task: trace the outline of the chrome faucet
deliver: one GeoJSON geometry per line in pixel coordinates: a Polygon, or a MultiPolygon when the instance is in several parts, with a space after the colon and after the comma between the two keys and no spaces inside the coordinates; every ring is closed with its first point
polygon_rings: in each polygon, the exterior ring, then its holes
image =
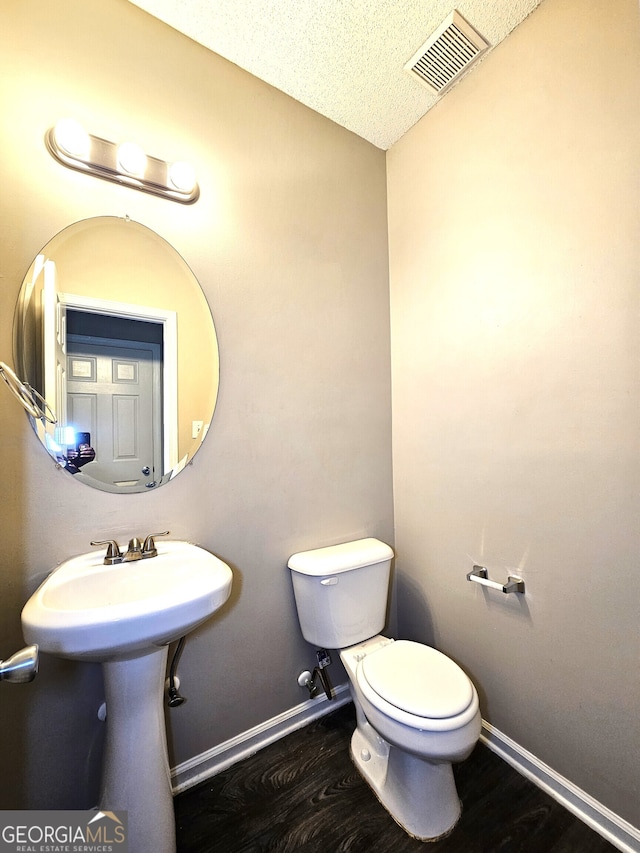
{"type": "Polygon", "coordinates": [[[136,536],[129,541],[128,549],[123,556],[123,562],[130,562],[142,559],[143,555],[141,542],[136,536]]]}
{"type": "Polygon", "coordinates": [[[147,535],[142,544],[138,537],[132,538],[129,542],[127,551],[123,554],[116,540],[93,541],[89,544],[93,546],[107,545],[107,551],[103,563],[106,565],[111,565],[151,558],[157,556],[157,550],[154,539],[159,536],[169,535],[170,530],[147,535]]]}

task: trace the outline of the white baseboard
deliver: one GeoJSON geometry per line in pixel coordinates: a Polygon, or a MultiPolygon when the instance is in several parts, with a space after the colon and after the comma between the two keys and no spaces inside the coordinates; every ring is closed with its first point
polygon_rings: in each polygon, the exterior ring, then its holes
{"type": "Polygon", "coordinates": [[[351,701],[348,684],[344,683],[333,689],[334,699],[330,701],[324,696],[308,700],[219,745],[172,768],[171,775],[173,793],[177,794],[221,772],[237,762],[246,758],[279,739],[351,701]]]}
{"type": "MultiPolygon", "coordinates": [[[[568,810],[624,853],[640,853],[640,831],[624,820],[487,722],[483,721],[481,739],[484,744],[524,776],[559,802],[568,810]]],[[[173,793],[177,794],[215,775],[297,729],[351,701],[348,683],[334,689],[334,698],[331,702],[324,696],[308,700],[213,748],[178,765],[171,770],[173,793]]]]}
{"type": "Polygon", "coordinates": [[[640,853],[640,830],[631,825],[494,727],[483,720],[480,740],[521,774],[562,804],[566,808],[617,848],[625,853],[640,853]]]}

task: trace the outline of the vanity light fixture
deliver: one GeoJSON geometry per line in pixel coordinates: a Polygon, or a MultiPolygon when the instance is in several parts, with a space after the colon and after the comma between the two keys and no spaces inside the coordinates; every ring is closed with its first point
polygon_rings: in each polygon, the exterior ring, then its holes
{"type": "Polygon", "coordinates": [[[147,155],[138,144],[126,141],[118,144],[87,133],[79,123],[72,119],[62,119],[45,134],[46,147],[53,157],[67,167],[133,188],[186,204],[194,203],[199,198],[199,189],[193,167],[182,161],[171,163],[147,155]]]}

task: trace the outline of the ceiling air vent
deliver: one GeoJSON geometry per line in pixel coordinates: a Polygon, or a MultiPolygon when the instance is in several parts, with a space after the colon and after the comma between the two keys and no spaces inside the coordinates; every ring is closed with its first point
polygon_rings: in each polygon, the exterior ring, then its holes
{"type": "Polygon", "coordinates": [[[488,48],[489,44],[455,9],[433,34],[419,49],[404,67],[406,71],[413,75],[435,94],[440,94],[452,83],[488,48]]]}

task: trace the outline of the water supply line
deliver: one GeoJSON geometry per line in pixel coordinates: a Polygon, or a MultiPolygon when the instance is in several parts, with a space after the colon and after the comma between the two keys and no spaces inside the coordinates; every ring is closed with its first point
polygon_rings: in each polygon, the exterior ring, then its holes
{"type": "Polygon", "coordinates": [[[177,666],[187,638],[183,635],[179,640],[173,654],[172,661],[170,666],[167,691],[168,697],[167,703],[169,707],[176,707],[182,704],[187,700],[179,693],[176,675],[177,666]]]}
{"type": "Polygon", "coordinates": [[[324,667],[317,666],[314,669],[312,677],[312,682],[314,682],[317,677],[329,701],[333,699],[333,689],[327,672],[324,667]]]}

